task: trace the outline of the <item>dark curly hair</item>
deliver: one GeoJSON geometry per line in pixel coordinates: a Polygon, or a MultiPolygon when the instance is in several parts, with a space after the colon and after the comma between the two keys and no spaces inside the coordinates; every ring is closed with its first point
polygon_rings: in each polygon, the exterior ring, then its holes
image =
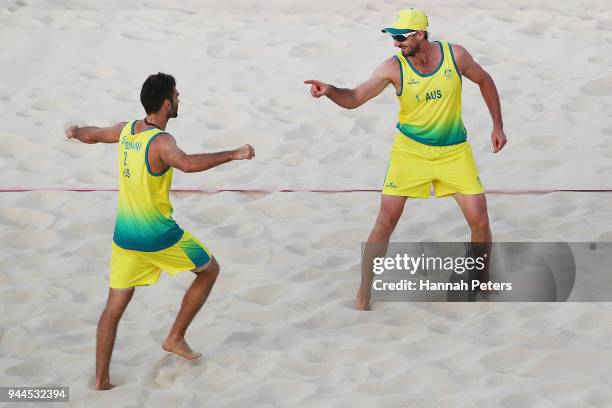
{"type": "Polygon", "coordinates": [[[160,73],[150,75],[145,81],[142,86],[140,97],[141,102],[147,114],[158,112],[160,110],[164,100],[172,100],[173,95],[173,91],[176,85],[175,79],[172,75],[160,73]]]}

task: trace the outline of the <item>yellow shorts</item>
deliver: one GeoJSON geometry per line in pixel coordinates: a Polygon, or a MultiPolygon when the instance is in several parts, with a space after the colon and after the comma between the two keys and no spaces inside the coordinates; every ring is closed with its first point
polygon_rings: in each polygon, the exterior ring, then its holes
{"type": "Polygon", "coordinates": [[[465,194],[479,194],[484,192],[473,157],[471,147],[467,142],[449,146],[432,146],[419,143],[398,132],[395,138],[383,187],[382,194],[420,198],[429,198],[432,183],[437,197],[458,193],[465,194]]]}
{"type": "Polygon", "coordinates": [[[110,271],[109,284],[110,288],[130,288],[136,286],[155,284],[160,276],[162,270],[171,275],[190,270],[197,271],[204,269],[212,259],[211,253],[202,243],[185,231],[183,236],[174,246],[155,252],[147,252],[124,249],[112,242],[111,267],[110,271]]]}

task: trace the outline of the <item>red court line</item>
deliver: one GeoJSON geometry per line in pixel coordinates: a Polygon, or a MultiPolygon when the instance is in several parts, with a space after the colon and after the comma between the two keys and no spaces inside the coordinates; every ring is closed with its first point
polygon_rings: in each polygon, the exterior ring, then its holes
{"type": "MultiPolygon", "coordinates": [[[[381,189],[350,188],[352,189],[326,189],[322,188],[302,189],[283,188],[281,189],[263,189],[215,188],[177,188],[170,191],[175,192],[200,193],[217,193],[224,192],[247,193],[261,193],[265,194],[278,193],[342,193],[365,192],[375,192],[380,193],[381,189]]],[[[66,192],[117,192],[119,188],[101,187],[15,187],[13,188],[0,188],[0,193],[13,192],[59,191],[66,192]]],[[[573,189],[494,189],[485,191],[488,194],[508,194],[512,195],[525,194],[545,194],[557,192],[612,192],[612,189],[584,189],[577,188],[573,189]]]]}

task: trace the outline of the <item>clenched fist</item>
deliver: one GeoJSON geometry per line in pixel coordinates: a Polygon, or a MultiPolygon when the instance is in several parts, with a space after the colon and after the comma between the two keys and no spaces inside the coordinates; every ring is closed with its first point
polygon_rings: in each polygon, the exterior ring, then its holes
{"type": "Polygon", "coordinates": [[[78,126],[74,125],[72,125],[65,130],[65,135],[67,139],[71,139],[76,137],[76,132],[78,128],[78,126]]]}
{"type": "Polygon", "coordinates": [[[255,155],[255,151],[253,147],[248,144],[234,150],[234,160],[248,160],[252,159],[255,155]]]}

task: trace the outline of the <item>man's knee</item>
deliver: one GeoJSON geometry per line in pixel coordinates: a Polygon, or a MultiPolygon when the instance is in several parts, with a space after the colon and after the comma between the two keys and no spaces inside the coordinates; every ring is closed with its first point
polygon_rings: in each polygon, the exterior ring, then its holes
{"type": "Polygon", "coordinates": [[[210,262],[205,268],[200,271],[196,272],[198,277],[201,277],[201,279],[214,280],[217,278],[220,272],[220,267],[218,263],[214,257],[210,262]]]}
{"type": "Polygon", "coordinates": [[[377,226],[382,229],[392,231],[395,227],[399,221],[402,212],[381,210],[377,219],[377,226]]]}
{"type": "Polygon", "coordinates": [[[485,211],[468,218],[468,222],[472,230],[485,231],[489,229],[489,220],[488,215],[486,211],[485,211]]]}
{"type": "Polygon", "coordinates": [[[107,305],[104,310],[103,312],[103,316],[107,317],[108,319],[115,320],[119,320],[121,317],[125,309],[121,308],[117,306],[111,306],[107,305]]]}
{"type": "Polygon", "coordinates": [[[382,233],[382,235],[387,235],[392,233],[396,226],[402,214],[406,198],[407,197],[391,196],[387,196],[383,195],[381,199],[381,204],[374,229],[374,233],[382,233]]]}
{"type": "Polygon", "coordinates": [[[109,297],[103,313],[110,318],[115,319],[119,319],[124,312],[132,297],[134,293],[134,288],[127,289],[110,289],[109,297]]]}

